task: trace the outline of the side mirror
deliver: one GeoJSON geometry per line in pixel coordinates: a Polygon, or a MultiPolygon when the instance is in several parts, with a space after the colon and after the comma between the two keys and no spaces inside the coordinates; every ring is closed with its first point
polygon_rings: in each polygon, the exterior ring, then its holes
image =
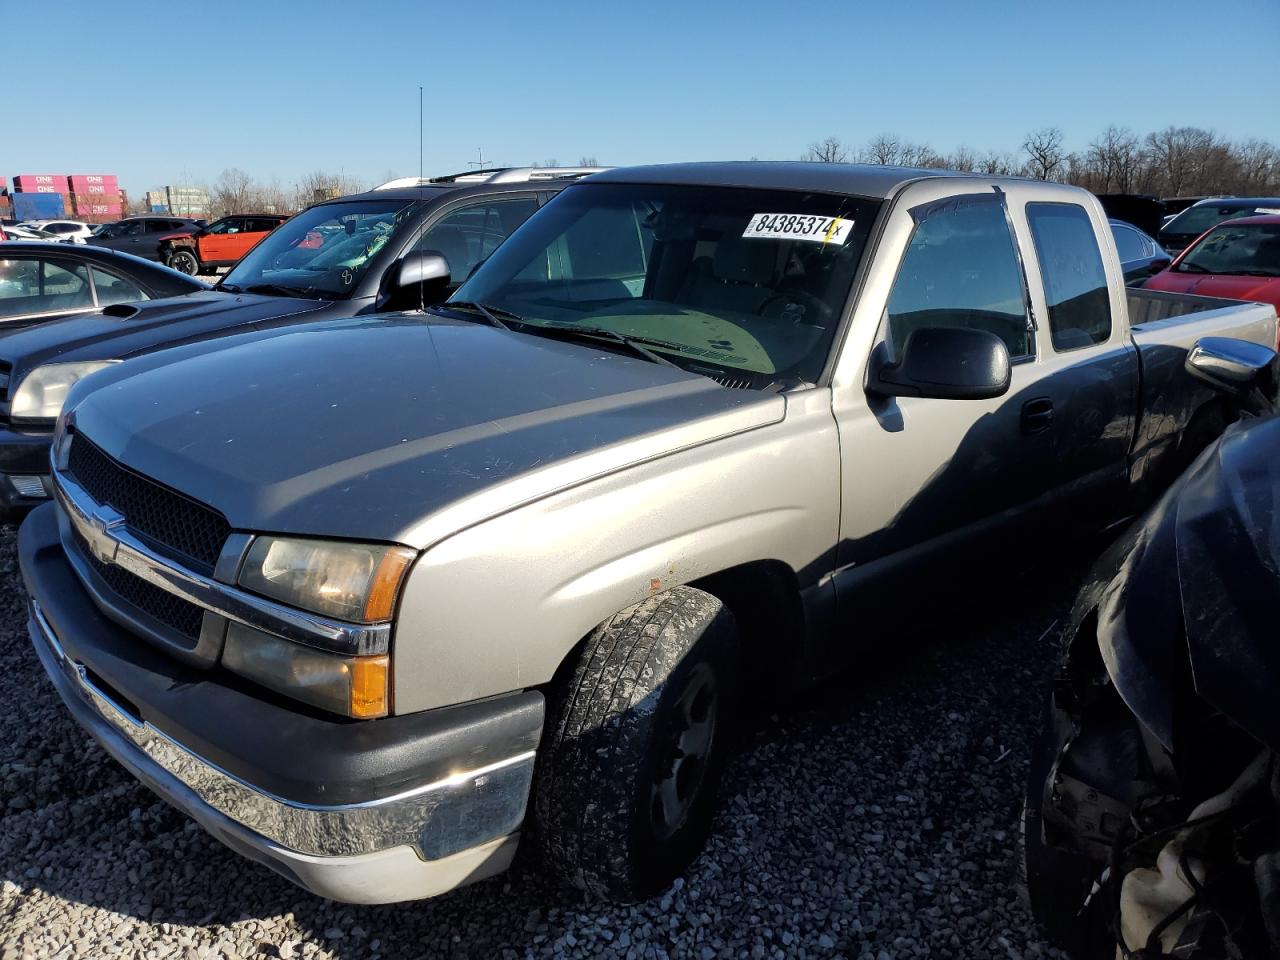
{"type": "Polygon", "coordinates": [[[441,299],[450,282],[450,272],[447,260],[440,253],[410,253],[401,261],[395,279],[395,288],[398,293],[407,293],[421,287],[423,299],[431,301],[441,299]]]}
{"type": "Polygon", "coordinates": [[[1009,390],[1011,376],[1010,358],[1004,342],[992,332],[974,329],[938,327],[919,329],[909,333],[898,363],[887,363],[885,344],[878,346],[873,354],[867,385],[868,392],[889,396],[924,397],[942,399],[987,399],[1001,396],[1009,390]]]}
{"type": "Polygon", "coordinates": [[[1277,353],[1269,347],[1240,339],[1221,337],[1205,337],[1198,340],[1187,354],[1185,368],[1190,375],[1224,393],[1235,398],[1245,398],[1258,386],[1270,394],[1270,387],[1267,382],[1271,377],[1277,353]]]}

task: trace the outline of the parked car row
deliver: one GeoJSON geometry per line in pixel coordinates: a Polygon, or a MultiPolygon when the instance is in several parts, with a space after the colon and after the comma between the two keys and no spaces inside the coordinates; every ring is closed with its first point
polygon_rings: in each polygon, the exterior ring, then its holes
{"type": "Polygon", "coordinates": [[[1226,220],[1259,215],[1271,215],[1280,214],[1280,197],[1263,197],[1259,198],[1207,198],[1189,206],[1170,220],[1161,228],[1159,236],[1161,245],[1172,255],[1176,255],[1212,227],[1226,220]]]}
{"type": "Polygon", "coordinates": [[[1127,287],[1111,224],[1097,199],[1076,188],[1031,181],[839,164],[680,164],[603,172],[580,180],[495,177],[410,184],[315,205],[268,233],[215,288],[36,325],[0,338],[7,376],[0,453],[11,507],[28,508],[12,477],[33,477],[52,498],[29,514],[18,539],[35,649],[70,712],[129,770],[233,848],[324,897],[383,903],[431,896],[505,869],[520,843],[533,843],[546,870],[591,893],[627,900],[662,890],[699,854],[711,825],[717,785],[744,710],[840,665],[955,591],[1026,568],[1044,542],[1101,529],[1142,511],[1270,385],[1277,315],[1268,305],[1127,287]]]}
{"type": "MultiPolygon", "coordinates": [[[[509,173],[501,180],[439,181],[411,188],[384,189],[316,204],[262,239],[214,288],[155,264],[153,283],[177,284],[163,296],[116,303],[101,311],[87,294],[50,286],[44,292],[59,299],[41,304],[42,315],[65,309],[73,296],[84,315],[43,323],[0,338],[0,370],[7,379],[7,393],[0,393],[0,508],[14,517],[49,497],[49,444],[62,399],[75,380],[107,365],[177,344],[206,340],[237,331],[260,331],[324,320],[419,308],[442,300],[519,225],[571,181],[567,179],[522,180],[509,173]],[[426,253],[438,254],[450,276],[426,276],[421,267],[426,253]],[[24,397],[20,412],[13,404],[24,397]]],[[[91,246],[57,248],[57,264],[75,256],[91,257],[91,246]]],[[[194,244],[216,242],[221,235],[195,234],[194,244]]],[[[38,309],[29,298],[12,309],[38,309]]],[[[157,232],[155,242],[179,242],[157,232]]],[[[101,253],[89,265],[98,270],[101,253]]]]}

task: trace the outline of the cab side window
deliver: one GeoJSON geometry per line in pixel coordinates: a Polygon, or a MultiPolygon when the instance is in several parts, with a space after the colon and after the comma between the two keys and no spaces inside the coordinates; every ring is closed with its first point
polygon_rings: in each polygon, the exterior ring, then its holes
{"type": "Polygon", "coordinates": [[[521,224],[537,210],[537,200],[531,197],[488,201],[455,209],[433,225],[423,235],[415,248],[419,251],[440,253],[449,264],[451,288],[464,282],[475,267],[486,258],[521,224]]]}
{"type": "Polygon", "coordinates": [[[1146,245],[1141,235],[1136,230],[1113,224],[1112,231],[1117,247],[1119,257],[1122,262],[1129,262],[1141,259],[1149,255],[1146,245]]]}
{"type": "Polygon", "coordinates": [[[1110,299],[1101,255],[1092,223],[1086,210],[1079,205],[1068,203],[1029,203],[1026,211],[1038,258],[1048,307],[1051,338],[1055,351],[1067,351],[1104,342],[1110,338],[1112,327],[1110,299]]]}
{"type": "Polygon", "coordinates": [[[1028,315],[1022,269],[1003,204],[995,194],[973,194],[922,205],[910,211],[916,224],[889,298],[884,324],[886,336],[894,355],[899,357],[909,335],[915,330],[941,327],[979,329],[991,332],[1004,342],[1012,360],[1034,355],[1034,343],[1028,315]]]}
{"type": "Polygon", "coordinates": [[[15,260],[0,261],[0,316],[16,316],[25,314],[77,310],[93,307],[93,293],[83,264],[72,265],[70,269],[46,260],[15,260]]]}

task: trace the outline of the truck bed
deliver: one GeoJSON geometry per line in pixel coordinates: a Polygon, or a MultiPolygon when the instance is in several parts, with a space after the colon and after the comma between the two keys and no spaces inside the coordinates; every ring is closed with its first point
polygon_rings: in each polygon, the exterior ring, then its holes
{"type": "MultiPolygon", "coordinates": [[[[1228,299],[1132,288],[1126,288],[1131,328],[1135,334],[1163,321],[1176,321],[1180,318],[1195,314],[1213,314],[1222,316],[1239,314],[1242,308],[1258,308],[1263,312],[1259,316],[1265,318],[1274,314],[1274,310],[1267,305],[1228,299]]],[[[1258,311],[1250,309],[1250,314],[1258,311]]]]}
{"type": "Polygon", "coordinates": [[[1130,288],[1127,292],[1132,336],[1137,349],[1141,374],[1141,394],[1131,459],[1131,478],[1135,490],[1160,486],[1188,464],[1201,448],[1224,428],[1222,398],[1206,385],[1197,384],[1183,368],[1187,352],[1201,337],[1221,336],[1242,339],[1275,348],[1277,344],[1276,309],[1268,304],[1130,288]]]}

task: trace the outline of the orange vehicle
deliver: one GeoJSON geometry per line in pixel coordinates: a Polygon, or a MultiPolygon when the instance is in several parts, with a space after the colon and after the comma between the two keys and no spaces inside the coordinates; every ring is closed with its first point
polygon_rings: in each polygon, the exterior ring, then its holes
{"type": "Polygon", "coordinates": [[[159,242],[162,261],[172,268],[191,275],[214,272],[217,268],[231,266],[289,217],[272,214],[248,214],[224,217],[193,234],[177,234],[160,238],[159,242]]]}

